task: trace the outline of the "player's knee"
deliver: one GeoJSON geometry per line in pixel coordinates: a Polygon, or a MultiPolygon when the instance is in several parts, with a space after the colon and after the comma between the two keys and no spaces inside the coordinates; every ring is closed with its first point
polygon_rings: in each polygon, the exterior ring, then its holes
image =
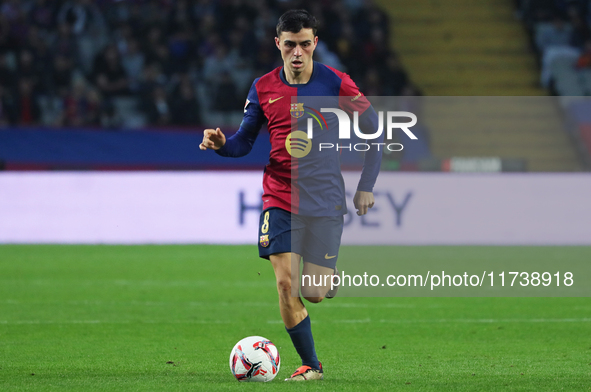
{"type": "Polygon", "coordinates": [[[284,280],[278,280],[277,283],[280,304],[290,310],[298,301],[300,301],[299,297],[298,285],[293,286],[289,278],[284,280]]]}
{"type": "Polygon", "coordinates": [[[291,279],[287,277],[285,278],[279,278],[277,281],[277,287],[280,297],[289,296],[291,295],[292,289],[291,279]]]}
{"type": "Polygon", "coordinates": [[[308,301],[312,303],[320,303],[324,298],[325,297],[311,296],[305,296],[304,298],[308,301]]]}

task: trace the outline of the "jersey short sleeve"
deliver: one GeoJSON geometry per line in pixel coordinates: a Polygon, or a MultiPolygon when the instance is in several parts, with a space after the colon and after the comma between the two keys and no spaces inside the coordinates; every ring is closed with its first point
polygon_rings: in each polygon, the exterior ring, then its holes
{"type": "Polygon", "coordinates": [[[356,111],[361,115],[371,106],[368,100],[353,81],[347,73],[341,73],[341,85],[339,93],[340,98],[339,103],[341,108],[349,113],[356,111]]]}

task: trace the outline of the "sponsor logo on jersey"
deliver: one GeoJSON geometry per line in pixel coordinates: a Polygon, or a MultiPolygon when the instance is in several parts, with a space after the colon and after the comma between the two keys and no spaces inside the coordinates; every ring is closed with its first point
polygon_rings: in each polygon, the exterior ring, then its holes
{"type": "Polygon", "coordinates": [[[306,133],[302,131],[295,131],[288,135],[285,142],[285,146],[288,152],[292,157],[297,158],[302,158],[308,155],[311,150],[312,146],[312,141],[308,138],[306,133]]]}
{"type": "Polygon", "coordinates": [[[260,245],[263,247],[268,247],[269,245],[269,236],[268,234],[266,235],[261,235],[260,238],[260,245]]]}

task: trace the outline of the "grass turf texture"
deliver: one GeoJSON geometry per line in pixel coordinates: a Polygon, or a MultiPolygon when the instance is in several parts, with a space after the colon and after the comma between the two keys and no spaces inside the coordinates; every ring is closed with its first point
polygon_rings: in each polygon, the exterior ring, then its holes
{"type": "MultiPolygon", "coordinates": [[[[591,390],[591,304],[588,298],[340,298],[309,306],[318,353],[325,366],[325,381],[294,385],[282,382],[300,363],[280,320],[272,269],[267,261],[259,260],[254,246],[9,246],[0,246],[0,391],[38,390],[171,391],[293,390],[364,391],[380,390],[437,391],[591,390]],[[247,384],[235,382],[228,367],[229,351],[238,340],[249,335],[264,335],[278,346],[281,356],[281,370],[275,381],[265,384],[247,384]]],[[[484,252],[504,259],[561,257],[589,261],[591,252],[589,247],[396,247],[396,255],[409,261],[440,257],[477,259],[484,252]]]]}

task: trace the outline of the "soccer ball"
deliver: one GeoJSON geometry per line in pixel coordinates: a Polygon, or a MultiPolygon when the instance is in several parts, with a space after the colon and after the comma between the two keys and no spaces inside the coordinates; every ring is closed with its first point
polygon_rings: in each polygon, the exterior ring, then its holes
{"type": "Polygon", "coordinates": [[[238,381],[246,381],[267,382],[273,380],[277,374],[280,368],[280,359],[278,351],[275,345],[269,340],[263,337],[257,336],[250,336],[241,340],[235,345],[230,354],[229,363],[232,373],[238,381]]]}

